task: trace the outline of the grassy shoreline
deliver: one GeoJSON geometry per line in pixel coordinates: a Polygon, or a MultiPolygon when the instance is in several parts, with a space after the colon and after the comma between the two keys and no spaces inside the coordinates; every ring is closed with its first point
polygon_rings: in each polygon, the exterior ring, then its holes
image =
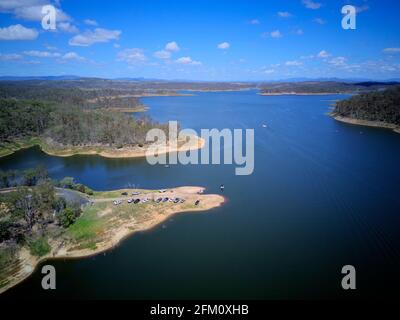
{"type": "Polygon", "coordinates": [[[121,241],[135,233],[151,229],[163,223],[174,215],[185,212],[198,212],[212,209],[221,206],[225,200],[223,196],[214,194],[198,194],[205,189],[201,187],[178,187],[170,189],[163,193],[153,190],[124,189],[100,192],[94,192],[93,196],[81,195],[89,200],[89,204],[84,207],[83,212],[76,222],[62,232],[47,235],[50,251],[40,257],[33,255],[27,246],[20,247],[16,255],[15,260],[9,263],[8,267],[4,268],[8,273],[1,274],[2,268],[0,272],[0,293],[4,292],[30,276],[41,262],[51,259],[64,259],[89,257],[106,251],[116,247],[121,241]],[[131,197],[132,192],[140,192],[140,198],[149,198],[148,202],[136,204],[128,203],[127,199],[131,197]],[[157,203],[153,200],[159,197],[177,197],[186,199],[184,203],[167,202],[157,203]],[[114,205],[113,200],[123,200],[122,205],[114,205]],[[196,200],[200,200],[198,206],[194,204],[196,200]],[[130,196],[123,196],[125,192],[130,196]]]}

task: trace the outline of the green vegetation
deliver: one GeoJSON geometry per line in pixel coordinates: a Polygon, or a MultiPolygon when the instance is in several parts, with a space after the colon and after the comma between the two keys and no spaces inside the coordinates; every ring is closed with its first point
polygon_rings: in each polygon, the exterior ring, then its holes
{"type": "Polygon", "coordinates": [[[74,223],[78,216],[76,212],[72,208],[68,207],[66,208],[60,212],[60,216],[59,218],[61,225],[65,228],[67,228],[74,223]]]}
{"type": "Polygon", "coordinates": [[[66,177],[64,178],[55,184],[59,187],[64,188],[65,188],[81,192],[89,195],[93,195],[93,190],[86,186],[82,184],[76,183],[72,177],[66,177]]]}
{"type": "Polygon", "coordinates": [[[104,226],[104,219],[99,218],[97,214],[100,211],[105,209],[106,205],[105,203],[98,203],[86,208],[81,216],[77,219],[75,223],[68,228],[68,234],[75,240],[87,244],[93,243],[93,242],[101,232],[104,226]]]}
{"type": "Polygon", "coordinates": [[[383,91],[373,92],[354,96],[349,99],[337,102],[332,114],[334,116],[339,116],[362,120],[375,121],[382,122],[395,125],[400,126],[400,86],[392,88],[383,91]]]}
{"type": "Polygon", "coordinates": [[[28,244],[30,251],[31,254],[38,257],[41,257],[47,254],[51,251],[51,246],[50,246],[46,237],[38,237],[38,238],[30,240],[28,240],[28,244]]]}

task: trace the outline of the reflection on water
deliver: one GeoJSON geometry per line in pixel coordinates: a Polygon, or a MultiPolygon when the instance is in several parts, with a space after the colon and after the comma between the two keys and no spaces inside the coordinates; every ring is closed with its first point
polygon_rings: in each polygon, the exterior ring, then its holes
{"type": "Polygon", "coordinates": [[[145,188],[163,188],[182,185],[205,185],[207,192],[220,193],[219,186],[225,184],[224,194],[229,200],[225,206],[208,212],[178,215],[161,227],[132,236],[107,254],[87,259],[52,262],[57,268],[57,290],[48,293],[40,289],[41,274],[36,274],[3,296],[13,298],[21,297],[56,298],[64,297],[85,298],[280,298],[397,296],[400,238],[398,231],[400,200],[397,193],[400,182],[400,135],[385,130],[352,126],[336,122],[327,116],[330,101],[345,96],[297,96],[263,97],[250,92],[202,93],[189,97],[155,97],[143,99],[150,108],[149,113],[159,121],[177,120],[185,127],[193,128],[198,131],[202,128],[255,128],[255,170],[252,176],[235,176],[233,165],[151,166],[143,159],[108,159],[95,156],[79,156],[60,158],[44,155],[37,147],[25,150],[0,160],[1,169],[27,168],[39,164],[46,166],[54,178],[71,176],[94,189],[103,190],[133,186],[145,188]],[[358,289],[354,292],[344,292],[340,286],[342,265],[353,264],[357,271],[358,289]]]}

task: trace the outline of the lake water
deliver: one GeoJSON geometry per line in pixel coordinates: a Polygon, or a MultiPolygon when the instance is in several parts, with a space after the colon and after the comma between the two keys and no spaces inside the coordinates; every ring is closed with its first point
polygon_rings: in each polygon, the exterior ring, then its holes
{"type": "Polygon", "coordinates": [[[199,93],[190,97],[155,97],[142,99],[150,107],[149,114],[159,121],[178,120],[182,126],[199,130],[203,128],[255,128],[255,172],[249,176],[235,176],[233,165],[150,166],[144,159],[107,159],[96,156],[78,156],[63,158],[48,156],[36,148],[21,151],[0,160],[1,169],[21,169],[43,164],[54,178],[70,176],[94,189],[105,190],[134,186],[142,188],[165,188],[184,185],[206,186],[208,193],[220,193],[219,184],[225,184],[224,194],[228,200],[224,206],[207,212],[178,215],[153,230],[133,235],[107,254],[84,259],[50,261],[57,269],[57,290],[45,291],[41,289],[39,272],[4,294],[2,298],[131,298],[138,299],[157,298],[314,298],[399,297],[400,279],[398,272],[400,264],[400,135],[387,130],[347,125],[335,121],[326,115],[333,100],[345,98],[339,95],[315,96],[258,96],[255,91],[221,93],[199,93]],[[354,265],[357,272],[357,290],[349,292],[341,289],[341,267],[348,264],[354,265]]]}

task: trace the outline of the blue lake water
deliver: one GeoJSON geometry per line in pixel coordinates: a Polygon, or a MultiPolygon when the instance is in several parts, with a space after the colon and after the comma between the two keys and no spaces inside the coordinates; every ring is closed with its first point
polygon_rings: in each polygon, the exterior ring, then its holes
{"type": "Polygon", "coordinates": [[[337,122],[326,115],[334,100],[347,98],[343,95],[311,96],[258,96],[255,91],[200,93],[186,97],[154,97],[142,99],[150,108],[148,113],[158,121],[178,120],[183,128],[192,128],[200,132],[200,128],[255,128],[255,170],[251,176],[235,176],[234,165],[191,165],[151,166],[143,159],[107,159],[96,156],[78,156],[63,158],[49,156],[34,147],[0,159],[1,170],[28,168],[42,163],[54,178],[73,176],[78,181],[98,190],[116,189],[134,185],[141,188],[163,188],[185,185],[205,186],[208,193],[219,193],[220,183],[225,185],[224,195],[228,200],[224,206],[207,212],[178,215],[153,230],[133,235],[107,254],[85,259],[50,261],[57,269],[57,291],[43,291],[40,286],[41,276],[39,272],[6,293],[5,298],[33,297],[38,298],[213,298],[315,298],[398,297],[400,256],[400,135],[387,130],[349,125],[337,122]],[[354,265],[357,271],[357,290],[349,292],[341,289],[341,267],[348,264],[354,265]]]}

